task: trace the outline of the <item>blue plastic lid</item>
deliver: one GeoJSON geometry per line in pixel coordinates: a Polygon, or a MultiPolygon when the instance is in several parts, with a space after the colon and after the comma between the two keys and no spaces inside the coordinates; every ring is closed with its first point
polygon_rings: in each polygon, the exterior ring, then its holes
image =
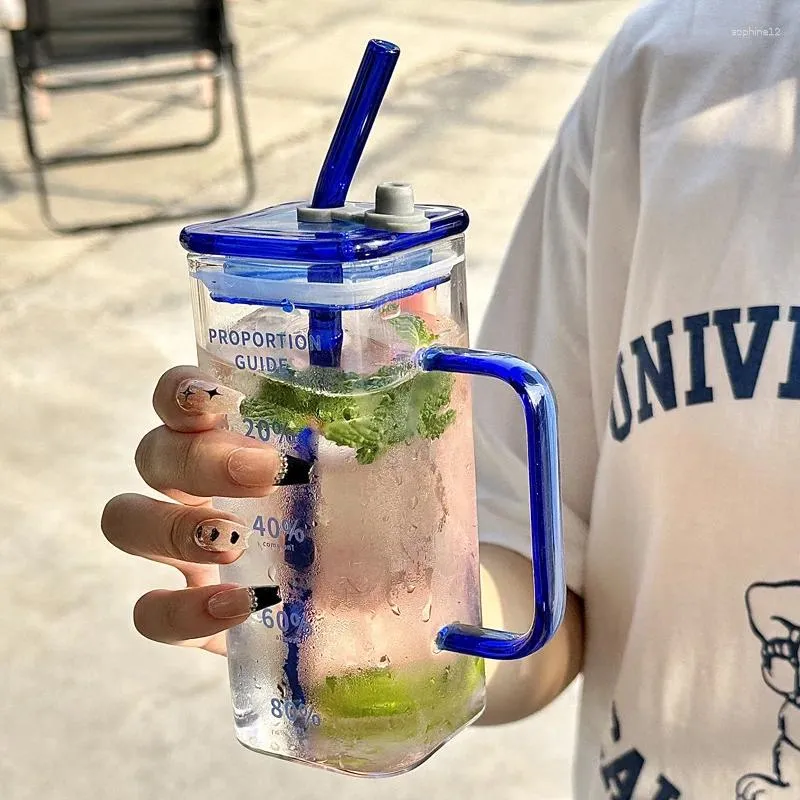
{"type": "MultiPolygon", "coordinates": [[[[469,225],[468,213],[462,208],[449,206],[416,205],[431,222],[429,231],[413,233],[399,233],[370,228],[356,222],[304,223],[297,220],[296,208],[307,203],[297,202],[279,205],[233,218],[187,226],[180,234],[181,245],[189,252],[204,255],[242,257],[308,263],[343,263],[378,258],[444,239],[463,232],[469,225]]],[[[360,210],[371,210],[373,203],[347,203],[348,207],[360,210]]]]}

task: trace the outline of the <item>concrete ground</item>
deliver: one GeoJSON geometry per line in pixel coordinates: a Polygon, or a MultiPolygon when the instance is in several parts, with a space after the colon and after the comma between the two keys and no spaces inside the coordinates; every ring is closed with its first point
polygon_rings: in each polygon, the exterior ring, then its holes
{"type": "MultiPolygon", "coordinates": [[[[504,800],[569,797],[575,691],[536,718],[504,728],[468,730],[419,770],[382,784],[339,777],[254,755],[234,743],[224,663],[221,658],[148,643],[133,632],[129,612],[137,596],[155,586],[178,586],[177,574],[116,552],[101,537],[98,522],[103,503],[115,493],[143,488],[131,464],[135,443],[156,422],[149,406],[152,387],[164,368],[195,359],[185,260],[177,241],[180,223],[70,237],[48,234],[38,218],[17,121],[9,116],[0,119],[0,403],[5,422],[0,438],[2,533],[0,540],[0,720],[0,796],[5,800],[83,800],[87,798],[216,800],[221,797],[372,798],[379,791],[392,798],[501,796],[504,800]]],[[[240,49],[259,186],[256,206],[308,197],[364,44],[371,36],[395,40],[404,51],[350,197],[368,199],[378,180],[412,180],[420,201],[461,204],[470,211],[469,272],[473,332],[480,320],[517,213],[567,110],[596,58],[635,0],[457,0],[326,0],[323,4],[281,0],[239,0],[231,5],[240,49]]],[[[180,207],[201,198],[232,195],[239,185],[230,124],[220,142],[206,152],[61,170],[51,180],[57,215],[68,220],[180,207]]],[[[45,147],[117,147],[199,132],[205,121],[194,84],[53,97],[52,120],[38,129],[45,147]]]]}

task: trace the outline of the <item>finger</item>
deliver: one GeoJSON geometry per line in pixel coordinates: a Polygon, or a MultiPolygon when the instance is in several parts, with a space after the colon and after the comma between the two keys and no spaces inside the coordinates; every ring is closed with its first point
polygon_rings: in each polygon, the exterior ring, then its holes
{"type": "Polygon", "coordinates": [[[178,590],[155,590],[144,595],[136,603],[133,614],[134,624],[138,632],[149,639],[163,643],[178,644],[210,637],[222,631],[244,622],[250,614],[280,602],[278,588],[274,586],[241,587],[231,583],[178,590]]]}
{"type": "Polygon", "coordinates": [[[175,560],[183,562],[229,564],[236,560],[247,547],[249,537],[252,532],[244,522],[233,515],[208,507],[190,507],[159,501],[138,494],[124,494],[113,498],[106,504],[101,521],[102,531],[110,543],[127,553],[163,562],[175,560]]]}
{"type": "Polygon", "coordinates": [[[195,367],[189,366],[179,366],[169,370],[159,379],[153,395],[153,406],[160,419],[172,430],[184,432],[205,431],[224,425],[224,415],[238,413],[239,407],[245,395],[216,381],[195,367]]]}
{"type": "Polygon", "coordinates": [[[174,489],[164,489],[160,491],[168,497],[176,502],[181,504],[195,507],[210,506],[212,501],[211,497],[199,497],[174,489]]]}
{"type": "Polygon", "coordinates": [[[199,497],[258,497],[266,495],[277,485],[308,483],[312,464],[292,456],[280,454],[271,446],[228,431],[214,430],[191,434],[177,432],[163,426],[148,433],[142,440],[136,453],[136,465],[142,477],[148,485],[159,491],[176,489],[199,497]]]}

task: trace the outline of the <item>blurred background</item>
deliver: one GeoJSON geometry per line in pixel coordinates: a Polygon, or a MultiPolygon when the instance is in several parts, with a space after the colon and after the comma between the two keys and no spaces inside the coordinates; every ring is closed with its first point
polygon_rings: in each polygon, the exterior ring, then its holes
{"type": "MultiPolygon", "coordinates": [[[[391,798],[486,797],[560,800],[569,797],[576,687],[534,719],[502,728],[468,730],[415,772],[379,784],[292,766],[245,751],[234,739],[224,659],[146,642],[133,631],[130,608],[141,594],[156,586],[180,586],[178,574],[112,550],[99,532],[99,516],[107,498],[124,491],[144,491],[131,459],[140,436],[157,423],[149,403],[156,378],[170,365],[196,362],[185,256],[177,241],[181,226],[246,197],[248,169],[243,164],[228,68],[217,91],[213,74],[188,74],[214,68],[214,58],[197,53],[155,60],[136,58],[130,41],[73,16],[70,37],[37,53],[23,31],[0,31],[0,398],[5,421],[0,439],[0,634],[0,797],[4,800],[73,800],[111,796],[116,800],[237,797],[372,798],[378,791],[391,798]],[[94,69],[58,68],[58,57],[98,48],[118,54],[103,69],[113,78],[161,73],[161,79],[68,88],[97,78],[94,69]],[[58,163],[59,154],[108,154],[207,139],[219,101],[220,136],[208,146],[153,156],[58,163]],[[145,227],[108,228],[145,215],[156,219],[145,227]],[[36,160],[25,148],[25,116],[36,145],[36,160]],[[25,107],[19,102],[18,71],[27,87],[25,107]],[[88,226],[97,229],[68,235],[52,230],[88,226]]],[[[228,0],[228,26],[237,55],[255,190],[248,209],[308,198],[366,42],[372,36],[397,42],[403,52],[349,197],[368,201],[380,180],[412,181],[418,202],[462,205],[472,216],[467,238],[471,328],[476,333],[519,210],[588,71],[635,2],[629,0],[332,0],[228,0]]],[[[31,26],[17,0],[0,0],[0,19],[7,29],[31,26]]],[[[117,12],[134,0],[82,0],[81,8],[117,12]]],[[[164,25],[143,38],[168,42],[164,25]]],[[[53,0],[52,9],[66,9],[78,0],[53,0]]],[[[169,0],[139,4],[169,11],[169,0]]]]}

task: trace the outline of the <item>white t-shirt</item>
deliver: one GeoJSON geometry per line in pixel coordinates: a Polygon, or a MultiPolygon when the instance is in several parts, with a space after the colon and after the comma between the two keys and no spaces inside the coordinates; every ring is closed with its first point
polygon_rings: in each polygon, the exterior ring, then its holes
{"type": "MultiPolygon", "coordinates": [[[[575,783],[578,800],[800,798],[800,146],[800,0],[661,0],[635,12],[606,51],[561,129],[557,143],[521,217],[477,345],[515,353],[537,365],[551,381],[558,399],[568,584],[586,600],[587,640],[575,783]]],[[[481,538],[529,554],[525,439],[520,405],[512,391],[487,380],[475,381],[481,538]]],[[[524,755],[535,777],[536,753],[524,755]]]]}

